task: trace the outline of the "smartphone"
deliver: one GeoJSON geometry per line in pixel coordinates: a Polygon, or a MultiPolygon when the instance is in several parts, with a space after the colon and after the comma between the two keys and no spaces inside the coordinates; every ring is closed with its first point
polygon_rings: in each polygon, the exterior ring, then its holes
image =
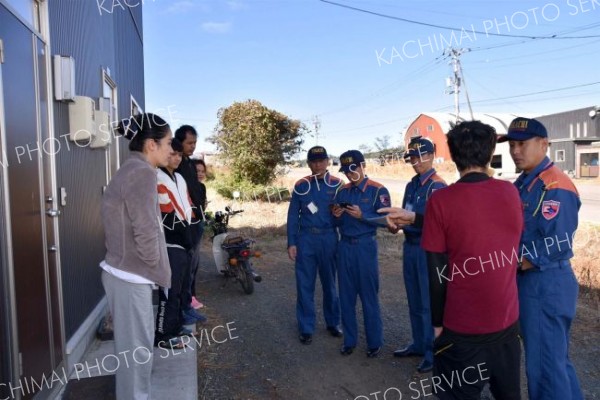
{"type": "Polygon", "coordinates": [[[339,206],[343,208],[348,208],[352,206],[352,204],[347,202],[342,202],[338,203],[339,206]]]}

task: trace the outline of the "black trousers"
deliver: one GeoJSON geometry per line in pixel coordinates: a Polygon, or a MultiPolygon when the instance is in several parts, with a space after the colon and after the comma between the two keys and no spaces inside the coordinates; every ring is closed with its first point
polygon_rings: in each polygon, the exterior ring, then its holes
{"type": "Polygon", "coordinates": [[[186,290],[190,284],[190,256],[186,250],[172,247],[167,248],[169,261],[171,269],[171,288],[167,289],[159,287],[159,299],[158,310],[156,318],[156,333],[157,339],[167,339],[176,335],[181,331],[182,325],[182,311],[189,302],[185,304],[186,290]]]}
{"type": "Polygon", "coordinates": [[[204,230],[204,226],[202,222],[198,222],[196,226],[192,225],[194,232],[194,237],[192,251],[192,258],[190,272],[191,277],[189,290],[188,291],[189,296],[189,300],[188,305],[191,300],[192,296],[196,297],[196,278],[199,267],[200,255],[200,244],[203,234],[204,230]]]}
{"type": "Polygon", "coordinates": [[[479,399],[484,386],[489,383],[491,392],[496,400],[520,400],[520,362],[521,350],[518,323],[504,331],[488,335],[462,335],[444,329],[442,333],[434,342],[434,365],[432,381],[433,393],[441,400],[451,399],[462,400],[479,399]]]}

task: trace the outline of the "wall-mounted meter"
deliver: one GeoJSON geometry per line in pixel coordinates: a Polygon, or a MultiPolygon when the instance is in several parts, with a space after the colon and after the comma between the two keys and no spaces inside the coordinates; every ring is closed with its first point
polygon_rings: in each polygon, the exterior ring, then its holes
{"type": "Polygon", "coordinates": [[[75,96],[74,100],[75,101],[69,104],[69,137],[71,141],[88,141],[92,140],[96,132],[95,113],[95,103],[93,99],[85,96],[75,96]]]}
{"type": "Polygon", "coordinates": [[[100,110],[95,110],[95,114],[96,130],[94,137],[90,145],[91,148],[100,148],[108,146],[112,142],[112,138],[113,134],[110,122],[110,116],[108,112],[100,110]]]}
{"type": "Polygon", "coordinates": [[[54,75],[54,89],[55,99],[59,101],[73,101],[76,95],[75,88],[75,62],[73,57],[67,56],[56,55],[53,57],[54,75]]]}

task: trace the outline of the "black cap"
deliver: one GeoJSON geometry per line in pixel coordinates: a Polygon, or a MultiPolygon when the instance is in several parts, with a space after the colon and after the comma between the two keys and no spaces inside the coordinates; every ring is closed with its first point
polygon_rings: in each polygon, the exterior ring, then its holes
{"type": "Polygon", "coordinates": [[[363,155],[360,151],[356,150],[350,150],[343,153],[340,157],[341,169],[340,167],[339,171],[344,173],[348,172],[353,171],[365,161],[365,159],[363,155]]]}
{"type": "Polygon", "coordinates": [[[497,140],[500,143],[512,140],[515,141],[525,141],[535,137],[548,138],[547,131],[543,124],[537,120],[528,118],[518,117],[513,120],[509,126],[507,135],[501,137],[497,140]]]}
{"type": "Polygon", "coordinates": [[[325,148],[321,146],[315,146],[310,149],[309,150],[307,156],[307,161],[313,161],[327,159],[329,158],[327,152],[325,148]]]}

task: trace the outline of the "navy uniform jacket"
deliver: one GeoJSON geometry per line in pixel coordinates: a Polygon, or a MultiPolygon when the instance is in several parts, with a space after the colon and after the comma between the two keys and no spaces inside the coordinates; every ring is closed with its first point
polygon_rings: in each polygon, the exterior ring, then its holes
{"type": "Polygon", "coordinates": [[[391,202],[389,192],[383,185],[366,177],[358,186],[348,183],[338,190],[335,200],[336,203],[346,202],[355,205],[359,205],[362,212],[362,219],[355,218],[344,212],[336,222],[340,229],[340,234],[349,237],[357,237],[369,235],[375,236],[378,225],[367,221],[364,219],[381,217],[382,215],[376,212],[381,208],[391,206],[391,202]]]}
{"type": "Polygon", "coordinates": [[[335,226],[334,219],[329,207],[334,203],[334,199],[336,192],[343,183],[338,177],[331,176],[328,171],[323,179],[318,179],[314,176],[308,176],[303,178],[296,182],[292,195],[288,211],[287,222],[287,227],[288,247],[297,245],[297,240],[299,232],[303,229],[333,230],[335,226]]]}
{"type": "MultiPolygon", "coordinates": [[[[402,204],[402,208],[414,212],[419,215],[424,215],[427,201],[431,196],[434,191],[443,188],[447,186],[444,180],[437,175],[436,171],[432,168],[424,174],[413,177],[406,187],[402,204]]],[[[422,233],[422,224],[407,225],[403,229],[404,233],[407,238],[420,238],[422,233]]]]}
{"type": "Polygon", "coordinates": [[[519,255],[530,261],[533,265],[541,270],[558,267],[563,262],[567,262],[573,255],[573,237],[578,225],[578,213],[581,203],[577,190],[569,177],[551,162],[546,156],[543,161],[529,174],[521,174],[515,182],[515,185],[519,191],[523,206],[525,226],[520,245],[522,250],[519,255]]]}

